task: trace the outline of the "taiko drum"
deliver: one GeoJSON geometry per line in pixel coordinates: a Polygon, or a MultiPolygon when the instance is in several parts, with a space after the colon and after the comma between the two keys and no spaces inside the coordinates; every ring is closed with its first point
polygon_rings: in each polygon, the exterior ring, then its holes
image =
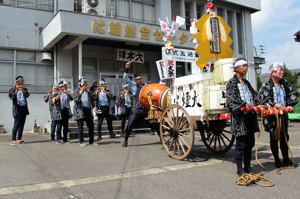
{"type": "Polygon", "coordinates": [[[153,105],[160,107],[163,111],[164,110],[167,108],[169,101],[169,92],[170,88],[167,86],[163,84],[153,83],[149,84],[148,84],[143,87],[140,92],[139,99],[140,104],[147,109],[150,109],[150,105],[147,97],[150,96],[151,96],[152,101],[153,105]]]}

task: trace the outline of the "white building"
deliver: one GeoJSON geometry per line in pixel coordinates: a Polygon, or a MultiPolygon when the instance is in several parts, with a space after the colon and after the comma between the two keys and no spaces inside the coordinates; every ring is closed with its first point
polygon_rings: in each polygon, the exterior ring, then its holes
{"type": "MultiPolygon", "coordinates": [[[[164,19],[179,15],[187,19],[187,26],[180,30],[175,43],[175,47],[187,49],[193,49],[192,38],[188,30],[190,18],[198,18],[205,13],[205,0],[80,0],[0,0],[0,64],[0,105],[1,109],[0,122],[7,130],[11,130],[13,121],[11,114],[11,103],[7,95],[9,88],[13,86],[15,77],[22,74],[31,93],[29,101],[30,115],[27,120],[25,128],[31,130],[35,120],[41,125],[50,118],[48,110],[48,105],[43,102],[43,97],[53,83],[63,79],[69,80],[72,84],[72,89],[77,86],[78,77],[84,75],[90,83],[94,80],[104,79],[110,83],[110,88],[115,94],[119,91],[125,60],[134,53],[142,55],[138,63],[134,63],[132,73],[140,73],[149,81],[158,82],[158,76],[155,61],[161,59],[162,35],[159,25],[158,18],[164,19]]],[[[245,57],[250,63],[248,79],[255,84],[255,69],[253,65],[253,47],[251,20],[250,14],[260,10],[260,0],[215,0],[217,14],[222,16],[232,28],[233,47],[236,57],[245,57]]],[[[177,75],[186,75],[191,73],[191,66],[187,63],[177,63],[177,75]]]]}

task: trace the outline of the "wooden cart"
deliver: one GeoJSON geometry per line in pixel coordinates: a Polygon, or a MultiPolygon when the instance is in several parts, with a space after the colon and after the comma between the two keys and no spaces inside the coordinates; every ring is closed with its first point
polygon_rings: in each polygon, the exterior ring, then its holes
{"type": "MultiPolygon", "coordinates": [[[[233,144],[235,139],[231,132],[225,129],[228,125],[229,114],[225,107],[225,87],[224,85],[220,91],[214,93],[210,93],[210,97],[214,97],[210,101],[216,100],[221,105],[214,110],[206,108],[209,101],[209,95],[205,95],[213,80],[213,77],[211,73],[193,75],[177,78],[169,82],[170,87],[159,94],[160,98],[156,99],[154,95],[155,89],[150,88],[143,90],[147,92],[147,98],[149,110],[147,120],[151,123],[159,123],[160,129],[160,135],[161,141],[165,149],[169,156],[177,160],[182,160],[188,157],[192,150],[195,138],[195,131],[199,131],[203,142],[210,151],[216,154],[223,154],[230,150],[233,144]]],[[[140,102],[144,101],[140,97],[140,102]]]]}

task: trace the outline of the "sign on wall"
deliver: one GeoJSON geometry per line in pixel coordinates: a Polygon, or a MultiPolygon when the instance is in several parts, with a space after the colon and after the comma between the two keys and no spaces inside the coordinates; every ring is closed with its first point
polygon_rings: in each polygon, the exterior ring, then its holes
{"type": "MultiPolygon", "coordinates": [[[[196,61],[199,57],[198,53],[197,52],[193,50],[189,50],[183,49],[175,48],[173,52],[173,54],[172,59],[176,61],[183,62],[196,62],[196,61]]],[[[165,52],[165,47],[163,47],[162,50],[162,59],[166,59],[167,58],[167,54],[165,52]]]]}
{"type": "MultiPolygon", "coordinates": [[[[149,25],[138,23],[124,23],[119,20],[110,21],[112,20],[104,18],[100,20],[94,19],[92,22],[92,32],[97,35],[110,36],[122,38],[127,40],[138,41],[146,41],[159,44],[165,43],[164,42],[163,38],[164,34],[161,30],[160,32],[158,25],[149,25]]],[[[183,45],[187,47],[192,47],[191,36],[189,32],[181,30],[177,33],[178,37],[174,39],[176,44],[183,45]]]]}
{"type": "Polygon", "coordinates": [[[124,61],[130,61],[134,59],[135,58],[136,58],[134,62],[139,63],[144,63],[144,52],[137,51],[124,49],[117,49],[117,60],[124,61]]]}

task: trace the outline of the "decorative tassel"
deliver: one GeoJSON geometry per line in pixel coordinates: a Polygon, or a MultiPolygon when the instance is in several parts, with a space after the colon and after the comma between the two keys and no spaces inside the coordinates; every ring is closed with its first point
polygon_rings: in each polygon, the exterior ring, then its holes
{"type": "Polygon", "coordinates": [[[220,36],[222,41],[222,42],[226,42],[227,40],[227,35],[224,27],[222,23],[219,23],[220,36]]]}
{"type": "Polygon", "coordinates": [[[211,29],[210,18],[211,18],[210,16],[206,22],[206,36],[208,41],[212,41],[212,34],[211,29]]]}

